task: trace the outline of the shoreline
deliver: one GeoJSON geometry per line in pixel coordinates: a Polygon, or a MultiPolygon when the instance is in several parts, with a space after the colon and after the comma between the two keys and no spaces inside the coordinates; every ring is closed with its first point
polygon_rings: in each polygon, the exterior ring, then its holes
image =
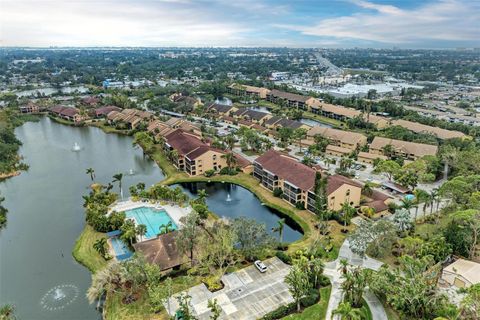
{"type": "Polygon", "coordinates": [[[0,173],[0,182],[16,176],[19,176],[21,174],[21,170],[17,170],[12,172],[6,173],[0,173]]]}

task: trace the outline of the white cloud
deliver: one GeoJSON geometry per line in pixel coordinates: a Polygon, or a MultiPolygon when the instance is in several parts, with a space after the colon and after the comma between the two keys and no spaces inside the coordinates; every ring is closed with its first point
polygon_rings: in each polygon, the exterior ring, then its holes
{"type": "Polygon", "coordinates": [[[298,31],[305,35],[324,37],[330,37],[349,40],[353,39],[394,44],[400,43],[409,44],[425,41],[470,41],[478,43],[480,39],[480,3],[475,1],[444,0],[426,4],[414,9],[403,9],[390,5],[380,5],[372,2],[360,0],[352,0],[351,2],[364,9],[369,9],[375,11],[367,13],[358,13],[348,16],[324,19],[312,26],[286,25],[278,25],[281,27],[298,31]]]}
{"type": "Polygon", "coordinates": [[[187,0],[139,1],[50,1],[2,0],[0,7],[0,45],[9,46],[159,46],[178,45],[193,46],[230,45],[242,40],[242,34],[250,30],[237,23],[217,18],[196,3],[191,3],[187,0]]]}

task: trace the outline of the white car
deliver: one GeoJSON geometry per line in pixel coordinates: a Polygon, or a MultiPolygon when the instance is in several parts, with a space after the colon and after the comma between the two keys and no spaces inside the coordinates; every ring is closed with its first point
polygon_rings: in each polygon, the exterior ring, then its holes
{"type": "Polygon", "coordinates": [[[262,273],[266,272],[267,271],[267,267],[262,261],[258,260],[254,262],[254,264],[258,270],[262,273]]]}

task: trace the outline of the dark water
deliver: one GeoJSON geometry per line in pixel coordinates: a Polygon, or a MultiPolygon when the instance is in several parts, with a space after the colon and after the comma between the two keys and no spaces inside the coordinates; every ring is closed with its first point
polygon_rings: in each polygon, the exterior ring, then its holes
{"type": "Polygon", "coordinates": [[[300,121],[301,122],[305,124],[313,127],[314,126],[318,126],[323,127],[332,128],[332,125],[329,124],[321,121],[307,118],[301,118],[300,121]]]}
{"type": "MultiPolygon", "coordinates": [[[[182,183],[181,186],[188,195],[195,196],[198,190],[205,189],[208,195],[206,201],[209,209],[219,216],[232,219],[243,216],[254,219],[266,225],[268,231],[271,232],[271,228],[277,226],[277,222],[280,218],[277,211],[261,204],[260,200],[248,190],[240,186],[228,183],[213,182],[211,183],[197,182],[199,183],[182,183]]],[[[302,237],[301,229],[295,229],[295,223],[288,220],[284,227],[283,242],[290,242],[296,241],[302,237]]]]}
{"type": "MultiPolygon", "coordinates": [[[[97,319],[101,317],[84,297],[91,280],[90,272],[74,260],[71,254],[75,241],[84,227],[84,211],[82,205],[82,195],[88,192],[87,188],[91,182],[90,177],[85,174],[86,168],[93,167],[96,173],[96,181],[105,183],[112,180],[112,174],[124,172],[123,187],[126,195],[129,185],[142,181],[148,186],[163,179],[161,171],[153,162],[143,158],[141,151],[132,147],[132,138],[113,134],[106,134],[96,128],[76,128],[58,124],[44,117],[39,123],[28,123],[16,129],[17,136],[24,143],[21,152],[30,167],[29,171],[0,183],[0,191],[6,198],[4,204],[9,210],[7,227],[0,232],[0,304],[11,303],[15,305],[18,318],[23,320],[32,319],[97,319]],[[71,150],[76,141],[83,148],[79,153],[71,150]],[[135,175],[129,175],[130,168],[135,171],[135,175]]],[[[114,190],[119,190],[116,184],[114,190]]]]}

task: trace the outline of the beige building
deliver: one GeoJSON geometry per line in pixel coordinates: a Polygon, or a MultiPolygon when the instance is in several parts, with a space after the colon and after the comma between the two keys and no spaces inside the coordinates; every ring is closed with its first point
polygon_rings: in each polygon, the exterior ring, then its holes
{"type": "Polygon", "coordinates": [[[416,133],[424,133],[431,134],[442,140],[456,138],[467,138],[468,136],[463,133],[458,131],[448,130],[436,127],[426,125],[419,123],[399,119],[401,120],[392,120],[390,125],[396,126],[400,126],[416,133]]]}
{"type": "Polygon", "coordinates": [[[362,146],[367,144],[367,137],[362,134],[354,132],[340,130],[336,129],[317,126],[313,126],[307,133],[307,138],[310,140],[314,140],[315,136],[319,135],[324,137],[329,140],[332,145],[333,145],[352,150],[355,150],[358,146],[362,146]]]}
{"type": "MultiPolygon", "coordinates": [[[[301,163],[291,156],[276,151],[272,149],[268,151],[254,161],[254,169],[253,173],[254,177],[260,180],[261,185],[270,190],[279,188],[283,191],[282,198],[291,204],[303,203],[307,210],[314,212],[316,195],[313,192],[315,181],[316,170],[301,163]]],[[[340,210],[343,204],[347,203],[355,207],[359,206],[361,195],[361,185],[345,177],[339,175],[327,176],[327,197],[328,209],[337,211],[340,210]]]]}
{"type": "Polygon", "coordinates": [[[357,117],[363,117],[366,122],[374,124],[378,129],[383,129],[389,125],[389,119],[375,115],[368,115],[364,114],[359,110],[348,108],[342,106],[325,103],[321,102],[318,106],[312,107],[312,112],[323,116],[341,121],[345,121],[357,117]]]}
{"type": "Polygon", "coordinates": [[[306,96],[298,94],[273,89],[266,95],[266,100],[276,104],[284,104],[288,107],[292,107],[301,109],[306,110],[310,110],[313,108],[318,108],[321,103],[318,99],[310,96],[306,96]]]}
{"type": "Polygon", "coordinates": [[[441,280],[445,283],[451,286],[454,286],[458,288],[467,288],[473,285],[480,283],[480,264],[472,261],[461,259],[459,259],[454,262],[443,269],[441,280]]]}
{"type": "Polygon", "coordinates": [[[384,149],[386,145],[391,145],[395,156],[399,156],[404,158],[408,160],[415,160],[422,157],[427,155],[431,155],[436,156],[439,147],[433,145],[410,142],[381,137],[375,137],[370,146],[370,153],[384,155],[384,149]]]}
{"type": "Polygon", "coordinates": [[[348,155],[353,152],[352,151],[351,149],[338,146],[334,145],[327,145],[325,152],[326,154],[335,156],[340,157],[348,155]]]}
{"type": "Polygon", "coordinates": [[[211,113],[215,113],[224,116],[231,116],[231,114],[239,110],[235,107],[230,105],[225,105],[213,103],[214,104],[210,105],[207,109],[207,112],[211,113]]]}
{"type": "Polygon", "coordinates": [[[376,159],[385,160],[386,160],[389,158],[383,155],[366,152],[359,152],[358,155],[357,159],[360,163],[361,162],[369,164],[373,164],[376,159]]]}
{"type": "Polygon", "coordinates": [[[228,91],[233,94],[239,96],[246,96],[255,98],[260,99],[266,99],[267,95],[270,91],[270,90],[265,88],[252,86],[247,85],[237,84],[234,83],[228,87],[228,91]]]}

